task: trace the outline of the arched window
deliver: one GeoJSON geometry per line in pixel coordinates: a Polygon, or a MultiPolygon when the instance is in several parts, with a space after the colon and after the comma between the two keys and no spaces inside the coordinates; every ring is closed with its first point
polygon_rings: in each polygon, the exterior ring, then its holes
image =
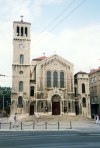
{"type": "Polygon", "coordinates": [[[60,87],[63,88],[64,88],[64,72],[60,72],[60,87]]]}
{"type": "Polygon", "coordinates": [[[58,87],[58,73],[55,71],[53,74],[53,85],[54,87],[58,87]]]}
{"type": "Polygon", "coordinates": [[[25,36],[29,35],[28,34],[28,31],[26,26],[25,28],[25,36]]]}
{"type": "Polygon", "coordinates": [[[23,36],[23,27],[21,27],[21,36],[23,36]]]}
{"type": "Polygon", "coordinates": [[[86,84],[82,83],[82,93],[85,93],[85,85],[86,84]]]}
{"type": "Polygon", "coordinates": [[[86,107],[86,98],[84,96],[82,100],[83,107],[86,107]]]}
{"type": "Polygon", "coordinates": [[[23,106],[23,100],[22,96],[19,96],[18,99],[18,105],[16,105],[20,108],[24,107],[23,106]]]}
{"type": "Polygon", "coordinates": [[[77,88],[75,87],[74,89],[75,93],[75,97],[77,97],[77,88]]]}
{"type": "Polygon", "coordinates": [[[51,72],[49,71],[47,71],[47,87],[51,87],[51,72]]]}
{"type": "Polygon", "coordinates": [[[20,29],[18,25],[16,30],[17,36],[19,36],[19,33],[20,29]]]}
{"type": "Polygon", "coordinates": [[[34,96],[34,86],[31,86],[30,96],[34,96]]]}
{"type": "Polygon", "coordinates": [[[19,92],[23,92],[23,81],[20,81],[19,84],[19,92]]]}
{"type": "Polygon", "coordinates": [[[21,54],[20,57],[20,64],[23,64],[24,62],[24,55],[21,54]]]}

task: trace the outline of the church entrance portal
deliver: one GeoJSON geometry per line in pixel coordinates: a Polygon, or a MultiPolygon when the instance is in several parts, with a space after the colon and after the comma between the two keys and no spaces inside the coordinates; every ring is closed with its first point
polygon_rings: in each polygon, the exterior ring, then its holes
{"type": "Polygon", "coordinates": [[[52,98],[52,115],[60,115],[60,96],[56,95],[55,94],[52,98]]]}

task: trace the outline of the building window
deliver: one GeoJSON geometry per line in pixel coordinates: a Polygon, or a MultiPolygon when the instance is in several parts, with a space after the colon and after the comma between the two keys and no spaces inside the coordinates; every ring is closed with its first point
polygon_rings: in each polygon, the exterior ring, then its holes
{"type": "Polygon", "coordinates": [[[100,74],[99,76],[99,82],[100,80],[100,74]]]}
{"type": "Polygon", "coordinates": [[[68,104],[68,108],[70,111],[71,107],[70,103],[68,103],[68,104]]]}
{"type": "Polygon", "coordinates": [[[94,82],[96,82],[96,75],[94,78],[94,82]]]}
{"type": "Polygon", "coordinates": [[[41,110],[43,107],[43,102],[41,102],[41,110]]]}
{"type": "Polygon", "coordinates": [[[20,29],[18,25],[16,30],[17,36],[19,36],[20,29]]]}
{"type": "Polygon", "coordinates": [[[91,78],[91,83],[93,83],[93,78],[91,78]]]}
{"type": "Polygon", "coordinates": [[[24,62],[24,55],[20,55],[20,64],[23,64],[24,62]]]}
{"type": "Polygon", "coordinates": [[[31,86],[30,96],[34,96],[34,86],[31,86]]]}
{"type": "Polygon", "coordinates": [[[82,83],[82,93],[85,93],[85,85],[86,84],[82,83]]]}
{"type": "Polygon", "coordinates": [[[58,73],[55,71],[53,74],[53,87],[58,87],[58,73]]]}
{"type": "Polygon", "coordinates": [[[20,81],[19,84],[19,92],[23,92],[23,81],[20,81]]]}
{"type": "Polygon", "coordinates": [[[21,27],[21,36],[23,36],[23,27],[21,27]]]}
{"type": "Polygon", "coordinates": [[[86,107],[86,98],[83,98],[82,101],[83,107],[86,107]]]}
{"type": "Polygon", "coordinates": [[[23,100],[22,96],[19,96],[18,99],[18,105],[16,105],[20,108],[24,107],[23,106],[23,100]]]}
{"type": "Polygon", "coordinates": [[[63,88],[64,88],[64,72],[60,72],[60,87],[63,88]]]}
{"type": "Polygon", "coordinates": [[[51,87],[51,72],[49,71],[47,71],[47,87],[51,87]]]}
{"type": "Polygon", "coordinates": [[[77,97],[77,88],[76,87],[74,88],[75,92],[75,97],[77,97]]]}
{"type": "Polygon", "coordinates": [[[27,31],[27,27],[25,27],[25,35],[26,37],[28,32],[27,31]]]}

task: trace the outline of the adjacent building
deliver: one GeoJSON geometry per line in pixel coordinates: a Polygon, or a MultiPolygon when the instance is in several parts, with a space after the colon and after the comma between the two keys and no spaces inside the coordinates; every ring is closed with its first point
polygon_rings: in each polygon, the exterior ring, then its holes
{"type": "Polygon", "coordinates": [[[91,109],[91,115],[93,116],[97,114],[100,115],[100,68],[96,68],[98,69],[92,69],[89,74],[90,89],[90,95],[91,109]]]}
{"type": "Polygon", "coordinates": [[[75,108],[76,114],[83,114],[81,115],[86,116],[90,117],[91,116],[90,107],[90,98],[89,83],[89,78],[88,73],[80,71],[81,72],[76,73],[74,76],[74,81],[75,87],[74,85],[75,91],[75,108]]]}

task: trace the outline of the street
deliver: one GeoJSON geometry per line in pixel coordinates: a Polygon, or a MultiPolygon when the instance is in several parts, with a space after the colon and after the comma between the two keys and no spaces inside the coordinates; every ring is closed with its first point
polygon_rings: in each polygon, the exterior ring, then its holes
{"type": "Polygon", "coordinates": [[[100,146],[100,132],[93,132],[71,131],[26,131],[1,131],[0,134],[0,148],[99,148],[100,146]]]}

